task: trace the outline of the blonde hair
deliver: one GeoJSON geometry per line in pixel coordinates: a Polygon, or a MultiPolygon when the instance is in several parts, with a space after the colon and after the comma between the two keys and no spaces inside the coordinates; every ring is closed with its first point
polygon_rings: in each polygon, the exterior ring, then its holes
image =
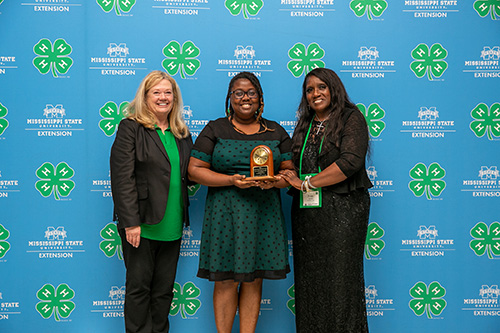
{"type": "Polygon", "coordinates": [[[179,139],[187,137],[189,134],[189,130],[182,116],[183,103],[180,89],[176,82],[171,76],[164,72],[156,70],[148,74],[141,82],[137,91],[134,99],[127,107],[124,112],[125,116],[130,119],[134,120],[147,128],[154,129],[158,120],[154,113],[148,108],[146,101],[146,96],[149,90],[163,80],[167,80],[171,83],[174,97],[172,109],[168,116],[170,128],[174,136],[179,139]]]}

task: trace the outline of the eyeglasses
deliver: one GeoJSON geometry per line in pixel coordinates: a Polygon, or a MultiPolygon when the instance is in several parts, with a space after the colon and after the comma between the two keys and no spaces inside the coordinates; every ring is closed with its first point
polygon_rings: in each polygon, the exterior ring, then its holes
{"type": "Polygon", "coordinates": [[[256,98],[258,95],[257,91],[253,90],[244,91],[240,89],[233,91],[230,93],[235,96],[235,98],[239,99],[243,98],[245,94],[250,98],[256,98]]]}

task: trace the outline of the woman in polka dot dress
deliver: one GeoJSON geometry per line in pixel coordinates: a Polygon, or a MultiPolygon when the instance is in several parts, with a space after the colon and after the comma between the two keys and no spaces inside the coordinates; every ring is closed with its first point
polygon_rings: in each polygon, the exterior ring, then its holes
{"type": "Polygon", "coordinates": [[[291,141],[285,130],[277,123],[262,118],[263,106],[263,93],[259,80],[250,72],[241,72],[230,81],[226,102],[227,116],[208,123],[198,137],[192,151],[188,172],[191,180],[209,187],[206,203],[201,245],[198,277],[205,278],[215,282],[213,299],[215,320],[218,332],[231,332],[237,309],[240,317],[240,333],[255,332],[260,306],[263,279],[284,279],[290,270],[287,257],[287,237],[281,205],[280,189],[289,184],[278,176],[276,181],[252,181],[244,179],[250,175],[250,155],[254,147],[262,144],[272,149],[275,173],[283,169],[292,169],[291,154],[291,141]]]}

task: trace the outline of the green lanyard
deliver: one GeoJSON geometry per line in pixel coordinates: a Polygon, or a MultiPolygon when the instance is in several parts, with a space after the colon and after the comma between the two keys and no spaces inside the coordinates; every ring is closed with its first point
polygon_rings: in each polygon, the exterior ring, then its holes
{"type": "MultiPolygon", "coordinates": [[[[314,118],[313,118],[310,123],[304,144],[301,151],[299,162],[299,174],[302,175],[302,171],[301,173],[302,168],[302,164],[303,156],[305,148],[312,126],[312,125],[314,118]]],[[[319,151],[320,154],[321,152],[323,143],[325,136],[326,135],[323,135],[320,146],[319,151]]],[[[321,169],[318,163],[318,169],[320,173],[321,171],[321,169]]]]}

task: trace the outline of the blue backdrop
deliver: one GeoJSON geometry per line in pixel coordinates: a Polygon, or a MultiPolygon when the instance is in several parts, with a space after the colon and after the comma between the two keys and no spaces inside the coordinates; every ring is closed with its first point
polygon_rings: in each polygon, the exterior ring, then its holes
{"type": "MultiPolygon", "coordinates": [[[[243,70],[252,71],[260,78],[265,94],[265,117],[278,121],[292,134],[304,73],[317,66],[333,68],[340,76],[350,95],[365,115],[370,128],[372,153],[366,167],[373,183],[371,216],[365,254],[367,308],[371,332],[499,332],[500,184],[500,83],[500,0],[352,0],[225,0],[38,0],[30,2],[0,0],[0,332],[123,332],[124,266],[112,214],[108,155],[123,108],[131,101],[142,78],[153,69],[167,70],[180,84],[185,104],[184,115],[195,139],[207,121],[224,115],[224,99],[230,77],[243,70]]],[[[196,277],[206,187],[191,187],[191,228],[185,229],[172,313],[172,332],[215,332],[211,297],[213,285],[196,277]]],[[[286,280],[265,282],[257,332],[294,332],[294,295],[292,273],[286,280]]],[[[290,198],[283,193],[285,215],[289,221],[290,198]]],[[[288,242],[292,264],[292,242],[288,242]]]]}

